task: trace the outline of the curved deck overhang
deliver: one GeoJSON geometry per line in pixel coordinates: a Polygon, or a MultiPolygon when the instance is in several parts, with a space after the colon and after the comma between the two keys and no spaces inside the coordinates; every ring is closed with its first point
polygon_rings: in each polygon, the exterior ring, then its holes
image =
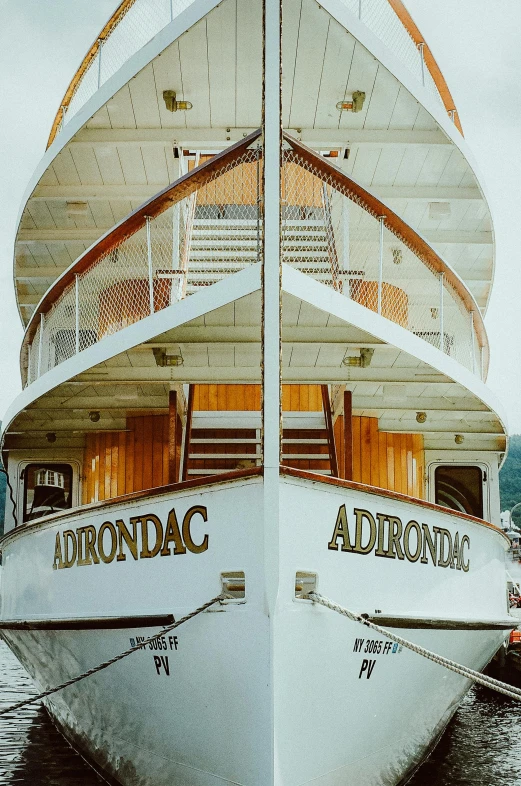
{"type": "MultiPolygon", "coordinates": [[[[20,220],[42,177],[56,159],[60,152],[65,150],[95,113],[105,106],[116,93],[158,56],[173,42],[177,40],[218,5],[212,0],[197,0],[182,12],[147,44],[130,58],[121,69],[105,83],[63,129],[45,155],[28,187],[20,215],[20,220]]],[[[330,0],[321,6],[370,51],[390,74],[394,74],[398,80],[418,102],[420,106],[426,106],[445,136],[461,153],[472,169],[477,170],[466,144],[442,108],[413,77],[393,53],[344,6],[337,0],[330,0]]],[[[301,132],[301,137],[313,143],[313,136],[323,140],[322,144],[326,144],[327,135],[322,128],[319,133],[305,127],[301,132]]],[[[21,297],[19,308],[23,322],[28,318],[25,309],[34,307],[27,304],[27,298],[21,297]]],[[[220,137],[225,144],[225,128],[214,131],[212,144],[220,137]]],[[[488,234],[481,232],[474,242],[469,236],[469,242],[483,243],[481,236],[488,234]]],[[[349,143],[350,132],[344,129],[342,138],[349,143]]],[[[24,270],[15,270],[15,281],[24,274],[24,270]]],[[[485,289],[488,294],[491,275],[487,275],[485,289]]],[[[434,195],[434,199],[442,199],[444,195],[440,191],[434,195]]],[[[487,294],[479,306],[486,307],[487,294]]],[[[453,236],[449,232],[447,242],[453,242],[453,236]]],[[[478,180],[480,192],[484,193],[483,186],[478,180]]],[[[479,286],[485,285],[481,275],[479,286]]],[[[175,128],[170,135],[175,137],[175,128]]],[[[493,242],[491,237],[484,242],[493,242]]],[[[468,242],[459,238],[458,242],[468,242]]],[[[22,282],[30,279],[22,278],[22,282]]]]}
{"type": "MultiPolygon", "coordinates": [[[[425,449],[454,450],[454,434],[464,434],[466,442],[460,449],[464,457],[465,451],[488,450],[501,454],[506,450],[506,420],[501,406],[485,385],[453,359],[405,329],[284,264],[282,286],[283,308],[282,349],[298,346],[310,355],[297,366],[283,366],[283,383],[327,383],[356,385],[360,392],[353,395],[353,410],[382,416],[381,429],[424,434],[425,449]],[[373,368],[347,368],[334,360],[353,344],[374,348],[373,368]],[[302,310],[302,304],[311,309],[313,329],[294,327],[291,315],[302,310]],[[406,400],[394,403],[380,393],[381,386],[407,387],[406,400]],[[332,359],[320,364],[313,361],[313,342],[332,350],[332,359]],[[418,410],[427,411],[431,420],[419,425],[414,418],[418,410]]],[[[198,352],[214,342],[232,347],[239,346],[245,339],[245,329],[229,313],[230,304],[242,303],[242,313],[250,313],[247,341],[249,354],[260,348],[260,268],[253,265],[118,332],[50,370],[21,393],[5,415],[2,441],[25,431],[35,445],[35,437],[53,429],[62,436],[76,428],[76,435],[99,429],[99,424],[89,422],[89,412],[101,398],[83,402],[59,391],[71,383],[81,390],[108,384],[114,387],[145,384],[151,380],[162,386],[185,382],[221,382],[260,383],[261,364],[230,368],[190,365],[190,343],[196,341],[198,352]],[[150,369],[148,359],[156,346],[182,344],[187,360],[180,367],[150,369]],[[209,314],[208,326],[195,328],[209,314]],[[250,324],[252,313],[257,313],[257,325],[250,324]],[[42,419],[42,426],[37,426],[31,416],[42,419]],[[31,418],[25,423],[26,412],[31,418]]],[[[129,402],[113,400],[112,406],[122,412],[108,428],[122,428],[129,402]]],[[[148,406],[145,398],[139,408],[148,406]]]]}
{"type": "MultiPolygon", "coordinates": [[[[68,87],[63,97],[53,122],[47,146],[51,145],[55,138],[65,117],[68,108],[86,73],[100,52],[100,48],[116,29],[121,21],[135,4],[137,0],[123,0],[104,26],[83,59],[68,87]]],[[[428,44],[404,4],[401,0],[388,0],[389,4],[417,47],[422,47],[425,64],[431,76],[443,102],[446,111],[449,115],[453,115],[453,121],[463,135],[460,119],[453,99],[445,79],[428,44]]]]}

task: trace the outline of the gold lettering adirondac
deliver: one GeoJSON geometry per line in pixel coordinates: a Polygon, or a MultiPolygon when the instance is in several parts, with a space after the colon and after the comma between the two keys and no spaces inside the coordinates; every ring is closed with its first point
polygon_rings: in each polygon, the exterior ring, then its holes
{"type": "Polygon", "coordinates": [[[130,518],[128,524],[120,518],[110,521],[104,521],[98,528],[91,524],[79,527],[75,530],[69,529],[56,533],[53,569],[64,569],[76,566],[100,565],[129,560],[149,559],[158,556],[184,555],[188,552],[199,554],[209,550],[209,533],[198,534],[208,520],[207,508],[200,505],[192,506],[185,514],[180,527],[175,509],[170,510],[165,525],[155,513],[148,513],[130,518]]]}
{"type": "MultiPolygon", "coordinates": [[[[404,523],[399,517],[382,513],[373,514],[367,510],[354,507],[351,525],[349,520],[345,503],[339,508],[331,539],[328,544],[328,550],[354,553],[362,555],[374,554],[373,556],[432,565],[436,567],[447,568],[469,572],[470,562],[468,554],[470,550],[470,537],[457,532],[453,535],[448,529],[417,522],[414,518],[404,523]]],[[[61,558],[61,551],[57,550],[56,560],[61,558]]]]}

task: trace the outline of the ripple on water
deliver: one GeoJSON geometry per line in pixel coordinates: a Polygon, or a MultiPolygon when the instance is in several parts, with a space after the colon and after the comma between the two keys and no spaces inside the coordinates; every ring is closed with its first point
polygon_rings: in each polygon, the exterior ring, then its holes
{"type": "MultiPolygon", "coordinates": [[[[464,700],[433,753],[418,771],[408,786],[521,786],[521,711],[518,703],[477,685],[464,700]]],[[[31,705],[5,717],[0,716],[0,786],[101,786],[104,782],[69,745],[54,727],[44,709],[38,705],[31,705]]],[[[32,682],[4,642],[0,641],[0,707],[9,706],[35,693],[32,682]]]]}

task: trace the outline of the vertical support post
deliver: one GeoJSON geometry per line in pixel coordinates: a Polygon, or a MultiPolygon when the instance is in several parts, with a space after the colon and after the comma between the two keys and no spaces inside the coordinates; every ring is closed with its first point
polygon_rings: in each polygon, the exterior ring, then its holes
{"type": "Polygon", "coordinates": [[[485,367],[484,346],[480,346],[480,373],[481,379],[484,383],[485,381],[485,367]]]}
{"type": "Polygon", "coordinates": [[[281,67],[282,0],[263,0],[263,51],[262,128],[264,151],[263,191],[264,201],[263,251],[261,269],[262,419],[263,497],[264,610],[269,625],[268,642],[270,699],[268,711],[270,719],[269,737],[265,749],[265,757],[270,767],[263,777],[266,783],[277,782],[276,766],[275,729],[278,723],[278,704],[275,700],[278,682],[284,678],[279,672],[282,631],[277,632],[282,622],[278,610],[280,575],[280,484],[281,426],[281,241],[281,162],[282,156],[281,67]]]}
{"type": "Polygon", "coordinates": [[[79,277],[76,273],[75,278],[75,350],[77,355],[80,351],[80,314],[79,291],[79,277]]]}
{"type": "Polygon", "coordinates": [[[27,379],[27,385],[30,385],[32,380],[31,379],[31,371],[32,369],[31,362],[32,364],[31,351],[32,346],[30,342],[27,347],[28,353],[27,379]]]}
{"type": "Polygon", "coordinates": [[[342,262],[344,275],[349,270],[350,262],[350,234],[349,211],[349,200],[344,196],[342,203],[342,224],[343,246],[342,262]]]}
{"type": "Polygon", "coordinates": [[[443,352],[445,351],[444,338],[444,274],[443,271],[440,275],[440,304],[439,308],[440,328],[440,342],[439,349],[443,352]]]}
{"type": "Polygon", "coordinates": [[[98,39],[97,63],[98,67],[97,80],[97,86],[99,90],[101,83],[101,76],[102,54],[102,50],[103,44],[102,39],[98,39]]]}
{"type": "Polygon", "coordinates": [[[187,479],[188,475],[188,465],[190,453],[191,434],[192,426],[194,391],[194,385],[189,383],[188,401],[186,423],[185,429],[183,457],[182,478],[183,481],[187,479]]]}
{"type": "Polygon", "coordinates": [[[176,468],[176,453],[177,409],[177,392],[174,390],[169,390],[169,413],[168,446],[168,473],[169,483],[177,483],[176,468]]]}
{"type": "Polygon", "coordinates": [[[174,17],[174,0],[170,0],[170,21],[173,21],[174,17]]]}
{"type": "Polygon", "coordinates": [[[43,343],[44,323],[44,315],[42,312],[40,315],[40,331],[38,353],[38,358],[37,377],[39,378],[41,374],[42,362],[43,343]]]}
{"type": "Polygon", "coordinates": [[[362,4],[363,0],[359,0],[358,5],[358,16],[361,21],[362,18],[362,4]]]}
{"type": "Polygon", "coordinates": [[[153,279],[152,254],[151,233],[151,219],[147,215],[146,220],[147,253],[148,267],[149,291],[149,299],[150,313],[154,314],[154,302],[153,279]]]}
{"type": "Polygon", "coordinates": [[[344,393],[344,478],[347,480],[353,480],[353,440],[352,417],[352,392],[346,390],[344,393]]]}
{"type": "Polygon", "coordinates": [[[380,224],[379,237],[379,266],[378,289],[378,303],[377,308],[378,314],[382,314],[382,295],[383,273],[383,261],[384,239],[384,232],[385,216],[380,216],[379,219],[380,224]]]}
{"type": "Polygon", "coordinates": [[[475,375],[476,372],[476,356],[475,347],[474,324],[474,311],[470,311],[470,336],[471,340],[472,360],[472,370],[475,375]]]}
{"type": "Polygon", "coordinates": [[[419,52],[420,52],[421,74],[422,80],[422,84],[424,87],[426,82],[425,77],[425,69],[424,50],[425,44],[426,43],[422,42],[418,44],[419,52]]]}

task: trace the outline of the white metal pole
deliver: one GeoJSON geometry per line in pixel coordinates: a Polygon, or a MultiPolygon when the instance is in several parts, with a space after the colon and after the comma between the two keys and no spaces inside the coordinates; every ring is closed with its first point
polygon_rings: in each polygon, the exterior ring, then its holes
{"type": "Polygon", "coordinates": [[[343,271],[344,273],[349,270],[350,260],[350,235],[349,212],[349,201],[345,196],[342,201],[342,215],[343,237],[343,252],[342,256],[343,262],[343,271]]]}
{"type": "Polygon", "coordinates": [[[79,293],[79,277],[76,273],[75,278],[75,349],[77,355],[80,350],[80,316],[79,293]]]}
{"type": "Polygon", "coordinates": [[[439,309],[440,323],[440,345],[439,347],[442,352],[444,352],[444,275],[443,271],[440,275],[440,305],[439,309]]]}
{"type": "Polygon", "coordinates": [[[97,55],[98,65],[97,84],[98,90],[101,85],[101,76],[102,54],[102,48],[103,44],[102,39],[98,39],[98,50],[97,55]]]}
{"type": "Polygon", "coordinates": [[[418,46],[420,53],[421,71],[422,83],[424,87],[425,85],[425,72],[424,49],[425,45],[423,42],[418,44],[418,46]]]}
{"type": "Polygon", "coordinates": [[[147,251],[148,268],[149,290],[149,299],[150,313],[154,314],[154,303],[153,280],[152,255],[151,232],[151,219],[147,215],[146,220],[147,251]]]}
{"type": "Polygon", "coordinates": [[[383,261],[384,239],[384,232],[385,216],[379,216],[380,227],[379,248],[379,267],[378,290],[378,304],[377,308],[378,314],[382,314],[382,294],[383,272],[383,261]]]}
{"type": "Polygon", "coordinates": [[[363,0],[359,0],[358,7],[358,14],[360,21],[362,17],[362,4],[363,0]]]}
{"type": "Polygon", "coordinates": [[[280,303],[281,281],[281,241],[280,196],[282,141],[281,118],[281,50],[282,0],[264,0],[263,9],[263,85],[262,124],[264,151],[264,209],[263,250],[261,274],[262,303],[261,322],[262,362],[262,450],[264,468],[263,475],[263,515],[265,606],[269,627],[269,658],[270,708],[271,724],[267,756],[271,764],[270,772],[266,773],[265,783],[275,783],[277,779],[276,766],[275,734],[277,705],[274,699],[275,687],[280,678],[278,666],[281,636],[276,633],[282,618],[277,613],[278,604],[280,564],[279,497],[280,479],[279,474],[281,438],[281,348],[280,339],[281,312],[280,303]]]}
{"type": "Polygon", "coordinates": [[[172,22],[174,18],[174,0],[170,0],[170,18],[172,22]]]}
{"type": "Polygon", "coordinates": [[[44,315],[45,314],[41,313],[40,318],[40,331],[38,353],[38,362],[37,377],[39,378],[41,374],[42,362],[43,343],[44,323],[44,315]]]}
{"type": "Polygon", "coordinates": [[[476,358],[475,347],[474,324],[474,311],[470,311],[470,331],[472,354],[472,367],[473,373],[476,373],[476,358]]]}
{"type": "Polygon", "coordinates": [[[27,379],[27,385],[31,384],[31,350],[32,345],[29,342],[28,347],[28,358],[27,379]]]}

